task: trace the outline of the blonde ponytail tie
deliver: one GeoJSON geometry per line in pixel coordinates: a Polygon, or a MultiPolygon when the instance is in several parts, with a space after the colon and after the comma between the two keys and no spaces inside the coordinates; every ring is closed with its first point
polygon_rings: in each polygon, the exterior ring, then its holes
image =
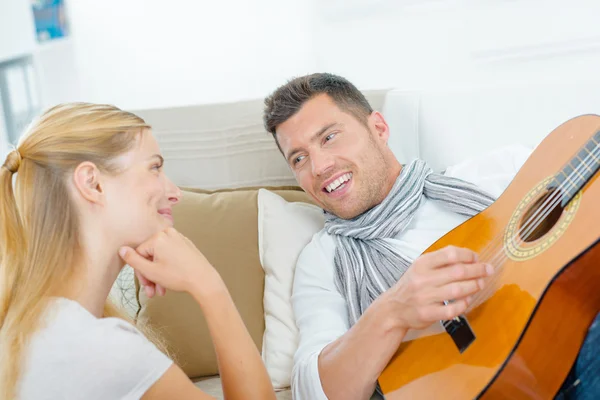
{"type": "Polygon", "coordinates": [[[13,174],[15,174],[18,170],[20,166],[22,161],[22,157],[18,150],[12,150],[8,155],[6,159],[6,160],[2,166],[8,170],[13,174]]]}

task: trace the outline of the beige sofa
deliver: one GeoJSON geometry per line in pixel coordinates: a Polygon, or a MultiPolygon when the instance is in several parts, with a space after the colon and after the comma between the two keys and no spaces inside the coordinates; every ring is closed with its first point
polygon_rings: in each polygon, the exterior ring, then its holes
{"type": "MultiPolygon", "coordinates": [[[[308,195],[299,188],[270,135],[264,129],[262,123],[262,99],[237,103],[136,111],[152,125],[166,160],[165,171],[184,191],[182,201],[174,209],[175,227],[193,241],[222,276],[258,349],[262,349],[265,321],[263,301],[265,274],[259,258],[257,201],[259,188],[268,188],[291,202],[312,202],[308,195]]],[[[166,296],[148,299],[135,281],[134,305],[129,309],[141,320],[149,322],[161,332],[179,365],[198,386],[217,398],[222,398],[222,394],[215,355],[210,336],[201,310],[192,298],[184,293],[168,292],[166,296]]],[[[386,91],[365,92],[375,109],[381,109],[386,91]]],[[[283,389],[277,393],[279,399],[291,399],[291,391],[283,389]]]]}
{"type": "MultiPolygon", "coordinates": [[[[263,333],[265,328],[263,305],[264,273],[260,263],[258,251],[257,214],[257,188],[208,192],[201,190],[185,190],[181,203],[174,210],[175,227],[194,242],[222,276],[258,349],[262,348],[263,333]]],[[[143,290],[138,290],[139,318],[150,323],[161,331],[175,357],[176,361],[197,385],[218,398],[222,397],[215,354],[207,326],[200,309],[194,300],[186,293],[169,292],[165,297],[146,298],[143,290]]],[[[307,195],[297,188],[280,187],[271,189],[289,201],[310,201],[307,195]]],[[[290,391],[280,391],[277,398],[291,399],[290,391]]]]}

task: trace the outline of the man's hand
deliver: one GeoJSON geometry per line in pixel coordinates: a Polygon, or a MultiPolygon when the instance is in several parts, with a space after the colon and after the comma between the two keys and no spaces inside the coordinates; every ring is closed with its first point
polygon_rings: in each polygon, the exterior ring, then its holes
{"type": "Polygon", "coordinates": [[[494,270],[491,265],[478,262],[476,253],[467,249],[450,246],[443,249],[425,254],[418,258],[396,284],[383,294],[385,300],[394,303],[393,309],[397,310],[397,316],[400,327],[411,329],[423,329],[438,321],[451,319],[465,312],[472,300],[472,296],[484,287],[484,278],[492,274],[494,270]],[[451,304],[443,305],[446,300],[454,300],[451,304]]]}

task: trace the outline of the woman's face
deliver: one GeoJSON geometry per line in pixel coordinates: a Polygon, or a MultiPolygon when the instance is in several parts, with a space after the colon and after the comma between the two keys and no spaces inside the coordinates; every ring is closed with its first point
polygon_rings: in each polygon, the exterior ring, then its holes
{"type": "Polygon", "coordinates": [[[115,237],[109,239],[117,239],[118,245],[127,245],[135,247],[157,232],[173,225],[172,208],[180,199],[182,193],[177,186],[167,178],[163,171],[163,161],[158,144],[150,130],[145,130],[138,138],[135,146],[128,152],[119,157],[117,161],[123,170],[119,174],[104,177],[105,213],[107,232],[114,232],[115,237]]]}

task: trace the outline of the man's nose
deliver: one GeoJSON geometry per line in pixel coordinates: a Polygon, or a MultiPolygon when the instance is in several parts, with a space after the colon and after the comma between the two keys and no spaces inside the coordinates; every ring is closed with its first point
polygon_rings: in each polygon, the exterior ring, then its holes
{"type": "Polygon", "coordinates": [[[314,177],[321,176],[326,173],[333,168],[334,164],[334,159],[329,155],[325,153],[319,153],[311,155],[312,169],[314,177]]]}

